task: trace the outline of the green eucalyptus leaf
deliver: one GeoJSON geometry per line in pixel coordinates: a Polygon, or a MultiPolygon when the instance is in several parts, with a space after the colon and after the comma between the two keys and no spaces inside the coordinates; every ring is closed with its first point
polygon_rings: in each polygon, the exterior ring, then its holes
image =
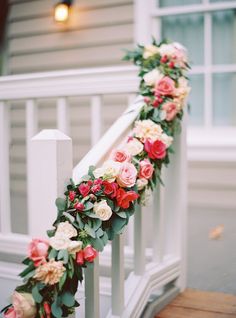
{"type": "Polygon", "coordinates": [[[52,248],[50,252],[49,253],[48,258],[51,259],[55,259],[58,253],[58,251],[52,248]]]}
{"type": "Polygon", "coordinates": [[[103,232],[104,233],[102,229],[100,227],[96,232],[96,237],[101,238],[99,237],[103,236],[103,232]]]}
{"type": "Polygon", "coordinates": [[[56,298],[51,307],[51,308],[53,316],[57,318],[61,318],[63,313],[62,309],[61,308],[58,304],[58,302],[56,298]]]}
{"type": "Polygon", "coordinates": [[[93,228],[92,228],[87,224],[85,224],[85,228],[84,228],[88,235],[92,237],[92,238],[96,238],[96,234],[93,228]]]}
{"type": "Polygon", "coordinates": [[[85,207],[83,211],[87,211],[92,209],[94,205],[94,204],[90,202],[86,202],[85,205],[85,207]]]}
{"type": "Polygon", "coordinates": [[[125,212],[118,212],[116,213],[119,217],[123,218],[126,218],[127,217],[125,212]]]}
{"type": "Polygon", "coordinates": [[[91,179],[91,176],[89,175],[85,175],[82,177],[82,181],[87,181],[91,179]]]}
{"type": "Polygon", "coordinates": [[[103,239],[97,238],[95,239],[91,239],[92,246],[97,250],[101,252],[102,252],[104,248],[104,244],[102,240],[103,239]]]}
{"type": "Polygon", "coordinates": [[[102,223],[101,219],[97,219],[93,220],[93,229],[96,231],[100,226],[101,228],[102,223]]]}
{"type": "Polygon", "coordinates": [[[58,211],[65,211],[66,209],[66,200],[62,198],[57,198],[55,202],[55,203],[57,207],[58,211]]]}
{"type": "Polygon", "coordinates": [[[35,267],[33,263],[29,263],[31,264],[27,266],[25,270],[22,271],[19,275],[19,276],[23,278],[24,277],[32,271],[35,270],[35,267]]]}
{"type": "Polygon", "coordinates": [[[116,234],[118,234],[122,233],[122,231],[124,227],[127,223],[127,220],[123,218],[117,217],[113,220],[112,224],[112,228],[116,234]]]}
{"type": "Polygon", "coordinates": [[[73,295],[69,292],[68,291],[64,293],[61,298],[63,304],[69,307],[70,307],[74,306],[75,302],[74,295],[73,295]]]}
{"type": "Polygon", "coordinates": [[[66,281],[67,277],[67,272],[64,272],[64,273],[59,282],[59,290],[63,290],[62,289],[66,281]]]}
{"type": "Polygon", "coordinates": [[[35,302],[40,304],[42,302],[43,298],[41,294],[39,292],[38,287],[39,286],[35,285],[32,290],[32,295],[35,301],[35,302]]]}
{"type": "Polygon", "coordinates": [[[63,212],[63,214],[72,224],[75,220],[74,215],[73,217],[70,213],[66,212],[63,212]]]}
{"type": "Polygon", "coordinates": [[[63,260],[63,263],[66,264],[68,263],[69,258],[69,254],[67,250],[65,248],[64,250],[60,250],[58,253],[57,258],[59,260],[63,260]]]}
{"type": "Polygon", "coordinates": [[[79,213],[77,213],[76,216],[76,220],[79,225],[80,230],[81,229],[84,229],[84,224],[81,217],[79,213]]]}

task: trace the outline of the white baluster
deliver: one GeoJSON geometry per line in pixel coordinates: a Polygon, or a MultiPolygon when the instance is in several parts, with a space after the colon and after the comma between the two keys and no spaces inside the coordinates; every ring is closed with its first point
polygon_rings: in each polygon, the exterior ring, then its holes
{"type": "Polygon", "coordinates": [[[123,235],[116,235],[112,242],[112,315],[117,316],[121,316],[124,306],[124,282],[125,278],[124,271],[124,239],[123,235]]]}
{"type": "Polygon", "coordinates": [[[153,195],[153,241],[152,239],[153,245],[153,261],[157,263],[162,262],[164,254],[164,221],[163,200],[163,193],[165,189],[164,189],[162,185],[158,185],[156,189],[154,190],[153,195]]]}
{"type": "Polygon", "coordinates": [[[91,146],[95,145],[100,138],[101,136],[102,124],[101,111],[101,107],[102,103],[101,96],[93,96],[91,99],[91,146]]]}
{"type": "Polygon", "coordinates": [[[142,213],[142,209],[140,205],[136,205],[136,207],[134,217],[134,273],[137,275],[142,275],[144,271],[145,267],[145,243],[144,222],[145,218],[142,213]]]}
{"type": "Polygon", "coordinates": [[[27,100],[26,103],[26,150],[27,170],[27,198],[28,216],[30,211],[29,202],[29,197],[30,187],[32,186],[29,181],[29,176],[31,172],[32,169],[29,167],[32,161],[30,158],[31,153],[30,150],[30,145],[31,139],[38,131],[38,108],[35,100],[27,100]]]}
{"type": "Polygon", "coordinates": [[[69,110],[69,106],[67,98],[63,97],[57,99],[57,128],[62,132],[68,135],[70,135],[70,129],[69,110]]]}
{"type": "Polygon", "coordinates": [[[88,318],[99,318],[100,316],[99,297],[99,257],[97,257],[94,262],[94,264],[93,268],[89,268],[85,269],[85,317],[88,318]]]}
{"type": "Polygon", "coordinates": [[[10,200],[10,183],[9,162],[10,159],[9,154],[9,136],[10,130],[9,113],[9,109],[8,105],[4,102],[0,102],[0,179],[1,177],[0,186],[0,231],[5,234],[9,233],[11,230],[11,223],[10,200]]]}
{"type": "Polygon", "coordinates": [[[28,181],[29,183],[29,234],[35,237],[45,236],[46,230],[51,228],[53,223],[56,218],[57,213],[55,204],[55,200],[58,196],[62,197],[65,190],[65,187],[68,183],[72,173],[72,142],[70,138],[58,130],[44,130],[31,139],[30,146],[30,157],[28,181]]]}
{"type": "Polygon", "coordinates": [[[165,170],[165,176],[164,180],[165,186],[165,199],[163,203],[165,219],[165,243],[166,241],[165,249],[166,253],[175,256],[180,257],[181,261],[181,274],[179,282],[180,289],[184,289],[186,284],[186,235],[187,227],[186,229],[187,215],[187,158],[186,135],[186,114],[182,126],[182,133],[174,138],[174,142],[173,146],[176,153],[170,157],[170,165],[165,170]]]}

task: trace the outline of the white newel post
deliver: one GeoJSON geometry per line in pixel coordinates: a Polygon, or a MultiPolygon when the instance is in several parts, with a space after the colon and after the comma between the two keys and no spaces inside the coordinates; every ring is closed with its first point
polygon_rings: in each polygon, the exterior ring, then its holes
{"type": "Polygon", "coordinates": [[[28,175],[29,189],[28,197],[29,195],[29,235],[35,237],[46,235],[46,230],[52,228],[52,224],[56,218],[57,212],[55,204],[55,200],[59,196],[63,197],[66,185],[72,175],[72,142],[70,138],[58,130],[44,130],[32,138],[29,146],[31,155],[29,159],[28,175]]]}

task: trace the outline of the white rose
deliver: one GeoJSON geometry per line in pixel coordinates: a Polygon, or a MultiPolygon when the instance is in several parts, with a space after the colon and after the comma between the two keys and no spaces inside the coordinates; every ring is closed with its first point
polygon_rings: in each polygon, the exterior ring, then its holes
{"type": "Polygon", "coordinates": [[[145,142],[148,138],[154,141],[154,140],[158,139],[161,135],[163,130],[162,129],[160,125],[154,123],[152,120],[148,119],[149,120],[140,120],[135,122],[135,126],[134,130],[135,136],[139,138],[144,142],[145,142]]]}
{"type": "Polygon", "coordinates": [[[121,165],[121,163],[111,160],[107,160],[103,165],[101,168],[98,168],[93,171],[95,178],[103,177],[103,179],[105,179],[110,182],[113,182],[119,173],[121,165]]]}
{"type": "Polygon", "coordinates": [[[163,133],[161,136],[160,140],[165,144],[167,148],[171,145],[173,141],[173,137],[166,135],[168,134],[163,133]]]}
{"type": "Polygon", "coordinates": [[[142,196],[141,197],[141,205],[145,206],[149,206],[151,204],[152,198],[152,191],[150,189],[146,189],[142,196]]]}
{"type": "Polygon", "coordinates": [[[159,49],[160,50],[160,54],[163,56],[165,55],[170,56],[175,55],[176,49],[173,44],[162,44],[159,49]]]}
{"type": "Polygon", "coordinates": [[[66,237],[70,239],[71,238],[77,236],[77,230],[67,221],[65,222],[63,222],[59,223],[59,224],[56,231],[56,235],[61,234],[62,234],[66,237]]]}
{"type": "Polygon", "coordinates": [[[82,249],[82,245],[83,245],[82,241],[71,241],[69,247],[68,246],[68,251],[70,254],[74,254],[78,252],[82,249]]]}
{"type": "Polygon", "coordinates": [[[63,234],[61,233],[58,234],[50,238],[49,241],[50,246],[56,250],[59,250],[68,249],[69,245],[70,247],[71,240],[63,234]]]}
{"type": "Polygon", "coordinates": [[[143,146],[143,145],[138,139],[134,138],[128,142],[127,143],[125,146],[125,150],[132,156],[135,156],[142,152],[144,147],[143,146]]]}
{"type": "Polygon", "coordinates": [[[143,178],[141,178],[137,180],[137,186],[138,190],[142,190],[148,183],[148,180],[143,178]]]}
{"type": "Polygon", "coordinates": [[[143,78],[146,84],[146,85],[151,86],[153,86],[163,78],[165,76],[157,69],[153,69],[153,70],[145,74],[143,78]]]}
{"type": "Polygon", "coordinates": [[[149,46],[145,46],[143,56],[144,59],[147,59],[152,56],[158,53],[159,53],[159,48],[153,45],[147,45],[149,46]]]}
{"type": "Polygon", "coordinates": [[[12,296],[12,303],[15,311],[18,318],[34,318],[36,315],[37,311],[35,302],[31,294],[27,293],[19,293],[15,291],[14,292],[12,296]]]}
{"type": "Polygon", "coordinates": [[[103,201],[97,202],[95,203],[93,209],[94,213],[103,221],[109,220],[112,215],[112,211],[110,207],[107,203],[106,200],[101,200],[103,201]]]}

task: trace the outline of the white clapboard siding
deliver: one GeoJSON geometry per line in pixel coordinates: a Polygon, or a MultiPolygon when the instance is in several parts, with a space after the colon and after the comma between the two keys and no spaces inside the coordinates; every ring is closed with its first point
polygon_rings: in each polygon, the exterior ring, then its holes
{"type": "Polygon", "coordinates": [[[94,48],[86,48],[58,51],[55,55],[55,52],[43,52],[34,54],[15,56],[11,57],[9,63],[9,73],[21,73],[26,70],[32,72],[38,72],[49,68],[54,70],[70,68],[83,67],[98,66],[120,64],[125,64],[121,60],[124,54],[122,48],[132,49],[132,46],[127,43],[123,45],[123,48],[120,44],[109,46],[102,46],[94,48]]]}
{"type": "MultiPolygon", "coordinates": [[[[11,0],[9,4],[14,4],[10,13],[9,18],[11,20],[19,19],[37,16],[47,15],[51,11],[53,7],[53,3],[55,3],[58,1],[39,0],[35,1],[11,0]]],[[[132,3],[132,1],[126,0],[88,0],[76,0],[73,5],[80,10],[107,7],[105,6],[120,5],[125,4],[132,3]]]]}
{"type": "Polygon", "coordinates": [[[117,44],[122,43],[132,42],[133,34],[133,26],[131,23],[129,24],[110,26],[103,26],[105,27],[87,29],[77,30],[73,32],[63,32],[53,33],[38,35],[15,38],[11,39],[9,43],[9,54],[14,55],[28,53],[26,54],[37,52],[49,51],[58,50],[63,50],[66,48],[77,48],[100,46],[104,44],[117,44]]]}
{"type": "Polygon", "coordinates": [[[73,11],[74,13],[66,25],[58,24],[54,21],[51,11],[48,12],[48,16],[39,18],[20,20],[22,21],[15,21],[9,22],[9,31],[8,36],[11,37],[26,35],[36,34],[40,34],[52,32],[67,31],[72,31],[78,29],[96,27],[107,25],[111,25],[127,23],[132,22],[133,6],[131,5],[120,6],[108,8],[77,12],[73,11]]]}

